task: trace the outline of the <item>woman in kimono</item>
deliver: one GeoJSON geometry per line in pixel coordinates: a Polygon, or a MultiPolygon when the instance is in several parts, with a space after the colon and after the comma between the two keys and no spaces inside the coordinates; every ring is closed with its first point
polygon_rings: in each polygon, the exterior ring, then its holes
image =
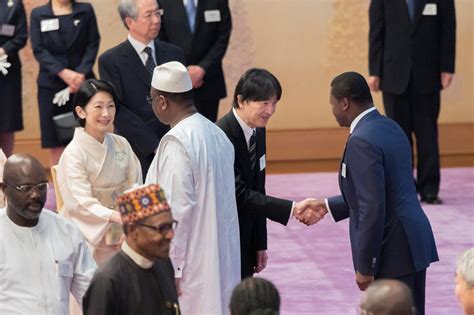
{"type": "Polygon", "coordinates": [[[39,73],[37,79],[42,148],[49,148],[51,153],[50,162],[51,166],[56,165],[64,149],[70,139],[67,135],[62,137],[55,127],[53,117],[73,111],[72,94],[76,93],[85,79],[94,78],[93,67],[98,51],[100,39],[96,18],[92,5],[86,2],[77,2],[73,0],[50,0],[49,2],[32,10],[30,22],[30,37],[34,55],[39,64],[39,73]]]}
{"type": "Polygon", "coordinates": [[[123,240],[120,214],[114,206],[115,197],[132,188],[134,184],[142,184],[142,177],[140,164],[126,139],[110,132],[113,128],[113,123],[116,111],[115,102],[116,98],[113,88],[108,82],[94,79],[89,79],[83,83],[76,95],[74,114],[82,127],[76,128],[74,136],[62,155],[57,168],[57,181],[62,199],[64,204],[59,211],[63,216],[72,220],[86,238],[97,264],[101,264],[119,250],[121,241],[123,240]]]}
{"type": "Polygon", "coordinates": [[[0,0],[0,94],[2,99],[0,103],[0,146],[8,157],[13,151],[15,132],[23,129],[22,104],[22,85],[21,64],[18,52],[26,45],[28,36],[25,10],[22,1],[14,0],[0,0]]]}

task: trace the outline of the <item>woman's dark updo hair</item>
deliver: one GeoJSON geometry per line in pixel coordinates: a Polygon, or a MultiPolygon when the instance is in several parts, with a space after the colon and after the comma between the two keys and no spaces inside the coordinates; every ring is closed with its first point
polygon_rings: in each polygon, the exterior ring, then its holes
{"type": "MultiPolygon", "coordinates": [[[[111,95],[113,100],[115,104],[117,104],[115,91],[113,87],[109,82],[102,80],[93,79],[89,79],[84,81],[75,96],[74,103],[74,107],[78,106],[85,110],[86,106],[95,95],[99,92],[105,92],[111,95]]],[[[79,117],[75,109],[74,108],[73,112],[76,119],[81,127],[85,127],[86,120],[79,117]]]]}
{"type": "Polygon", "coordinates": [[[277,289],[271,282],[265,279],[256,277],[245,278],[239,285],[234,288],[229,306],[231,315],[278,315],[280,308],[280,297],[277,289]]]}

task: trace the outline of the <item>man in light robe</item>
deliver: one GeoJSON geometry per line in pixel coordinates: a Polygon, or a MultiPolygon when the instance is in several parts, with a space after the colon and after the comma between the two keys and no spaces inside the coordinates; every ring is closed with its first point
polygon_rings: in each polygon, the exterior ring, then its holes
{"type": "Polygon", "coordinates": [[[82,299],[96,268],[96,265],[81,234],[73,224],[49,210],[43,211],[43,207],[46,201],[48,182],[44,169],[40,162],[31,156],[18,154],[10,157],[5,164],[3,180],[0,186],[7,200],[7,209],[0,209],[0,314],[68,314],[70,292],[81,306],[82,299]]]}
{"type": "MultiPolygon", "coordinates": [[[[6,157],[2,149],[0,147],[0,182],[2,182],[3,173],[4,165],[6,161],[6,157]]],[[[2,208],[5,206],[5,202],[3,193],[0,190],[0,208],[2,208]]]]}
{"type": "Polygon", "coordinates": [[[118,207],[121,214],[126,240],[122,244],[122,249],[107,262],[98,269],[84,297],[84,313],[92,315],[102,314],[127,315],[131,314],[150,315],[155,314],[168,315],[179,315],[180,313],[174,280],[173,269],[169,256],[170,243],[173,237],[177,221],[173,220],[170,210],[163,191],[159,185],[148,185],[125,193],[117,198],[118,207]]]}
{"type": "Polygon", "coordinates": [[[238,220],[235,196],[235,186],[233,166],[234,160],[233,146],[222,131],[214,124],[198,113],[194,105],[191,79],[185,66],[177,62],[170,62],[155,68],[153,76],[150,101],[155,114],[162,123],[170,125],[171,129],[162,139],[146,178],[146,183],[159,183],[163,187],[173,211],[173,215],[180,223],[171,246],[170,256],[173,262],[180,304],[183,314],[226,314],[233,288],[240,282],[240,252],[238,220]]]}

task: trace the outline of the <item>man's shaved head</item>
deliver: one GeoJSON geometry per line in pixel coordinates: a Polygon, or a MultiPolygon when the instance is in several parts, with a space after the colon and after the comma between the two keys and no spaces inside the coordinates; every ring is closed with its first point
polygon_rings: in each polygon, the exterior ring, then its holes
{"type": "Polygon", "coordinates": [[[391,280],[388,279],[384,280],[378,280],[372,283],[363,294],[360,306],[361,308],[361,314],[370,315],[378,315],[415,314],[415,308],[414,308],[412,292],[407,285],[397,280],[391,280]]]}
{"type": "Polygon", "coordinates": [[[30,155],[24,154],[17,154],[11,156],[5,163],[3,178],[3,183],[0,184],[7,201],[7,215],[16,224],[22,226],[32,226],[36,225],[46,200],[48,179],[42,165],[37,159],[30,155]]]}

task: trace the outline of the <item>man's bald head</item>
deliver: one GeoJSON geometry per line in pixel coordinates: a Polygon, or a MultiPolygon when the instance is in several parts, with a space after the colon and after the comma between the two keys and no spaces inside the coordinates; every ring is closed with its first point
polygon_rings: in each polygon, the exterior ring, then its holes
{"type": "Polygon", "coordinates": [[[33,173],[41,175],[46,179],[46,173],[42,164],[34,157],[28,154],[14,154],[8,158],[5,164],[4,168],[3,181],[7,182],[14,181],[18,177],[29,176],[33,173]]]}
{"type": "Polygon", "coordinates": [[[407,285],[397,280],[390,280],[378,280],[372,283],[363,294],[360,306],[361,308],[361,314],[372,315],[384,315],[407,314],[415,314],[415,308],[414,308],[412,292],[407,285]]]}
{"type": "Polygon", "coordinates": [[[36,226],[47,197],[48,182],[46,174],[42,165],[37,159],[30,155],[24,154],[17,154],[12,156],[5,162],[3,181],[0,185],[7,201],[7,215],[16,224],[22,226],[36,226]]]}

